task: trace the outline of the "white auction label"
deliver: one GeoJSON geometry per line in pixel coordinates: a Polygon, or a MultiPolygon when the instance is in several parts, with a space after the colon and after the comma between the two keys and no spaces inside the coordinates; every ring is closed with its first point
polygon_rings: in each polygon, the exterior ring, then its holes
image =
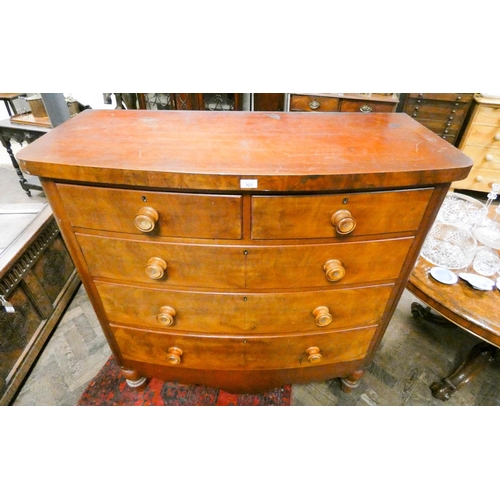
{"type": "Polygon", "coordinates": [[[258,180],[256,179],[241,179],[240,182],[240,188],[247,189],[256,189],[258,186],[258,180]]]}

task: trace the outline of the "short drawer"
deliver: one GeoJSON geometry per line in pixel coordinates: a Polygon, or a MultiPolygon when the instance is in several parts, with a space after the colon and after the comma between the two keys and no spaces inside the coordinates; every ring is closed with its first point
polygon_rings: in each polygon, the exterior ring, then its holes
{"type": "Polygon", "coordinates": [[[480,124],[491,125],[499,127],[500,125],[500,107],[496,107],[485,105],[480,105],[478,110],[473,120],[474,124],[480,124]]]}
{"type": "Polygon", "coordinates": [[[252,238],[257,240],[272,239],[287,239],[347,237],[339,234],[338,229],[346,231],[350,229],[348,211],[356,226],[350,235],[371,235],[413,231],[418,229],[433,191],[433,189],[419,189],[386,192],[325,195],[283,196],[253,196],[252,201],[252,238]]]}
{"type": "Polygon", "coordinates": [[[378,112],[391,112],[395,111],[396,105],[395,103],[387,103],[381,102],[360,100],[350,99],[344,99],[341,101],[340,110],[342,112],[359,112],[363,113],[378,112]]]}
{"type": "Polygon", "coordinates": [[[177,366],[181,368],[238,370],[239,369],[276,369],[303,368],[365,359],[376,328],[366,328],[321,334],[269,337],[227,337],[182,335],[113,326],[113,332],[124,359],[167,366],[177,366]]]}
{"type": "Polygon", "coordinates": [[[317,111],[336,112],[339,108],[339,99],[332,97],[312,96],[308,95],[292,94],[290,98],[290,111],[317,111]]]}
{"type": "Polygon", "coordinates": [[[57,188],[63,201],[71,223],[75,227],[133,234],[147,234],[154,236],[230,239],[240,239],[242,235],[242,207],[241,196],[152,192],[148,191],[57,184],[57,188]],[[142,224],[142,232],[135,224],[142,224]]]}
{"type": "Polygon", "coordinates": [[[472,102],[474,94],[472,93],[410,93],[409,98],[431,100],[444,101],[455,102],[468,103],[472,102]]]}
{"type": "Polygon", "coordinates": [[[470,172],[469,176],[463,180],[452,184],[453,188],[458,189],[465,189],[483,192],[491,192],[493,183],[500,184],[500,169],[490,169],[473,167],[470,172]]]}
{"type": "Polygon", "coordinates": [[[110,322],[145,328],[161,328],[183,332],[196,333],[238,334],[242,335],[291,333],[322,331],[344,328],[372,326],[378,324],[393,288],[392,284],[357,288],[340,288],[329,291],[316,291],[281,293],[209,293],[136,287],[100,282],[95,282],[110,322]]]}
{"type": "Polygon", "coordinates": [[[361,242],[351,242],[316,245],[258,246],[185,245],[166,243],[157,243],[81,234],[76,234],[92,277],[170,287],[236,289],[291,289],[321,287],[331,287],[338,284],[346,285],[395,280],[399,275],[407,253],[414,241],[413,237],[361,242]]]}
{"type": "Polygon", "coordinates": [[[493,169],[500,169],[500,150],[483,147],[469,146],[465,146],[462,151],[471,158],[474,162],[474,167],[478,168],[493,169]]]}
{"type": "Polygon", "coordinates": [[[474,124],[470,129],[467,135],[466,142],[467,146],[474,146],[483,147],[491,149],[500,149],[500,123],[497,127],[485,125],[474,124]]]}

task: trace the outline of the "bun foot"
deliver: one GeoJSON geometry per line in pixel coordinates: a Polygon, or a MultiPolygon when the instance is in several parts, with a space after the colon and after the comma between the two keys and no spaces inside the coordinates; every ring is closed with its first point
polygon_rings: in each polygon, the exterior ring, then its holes
{"type": "Polygon", "coordinates": [[[447,401],[451,398],[452,394],[471,381],[492,361],[493,361],[497,351],[496,347],[483,341],[474,347],[469,354],[466,360],[450,375],[442,380],[431,385],[432,394],[435,398],[443,401],[447,401]]]}
{"type": "Polygon", "coordinates": [[[365,372],[364,370],[360,370],[353,373],[346,377],[341,379],[341,388],[344,393],[350,393],[360,385],[360,380],[363,376],[365,372]]]}
{"type": "Polygon", "coordinates": [[[147,379],[145,377],[141,377],[135,370],[129,370],[122,368],[121,372],[125,378],[128,386],[134,389],[143,389],[147,383],[147,379]]]}

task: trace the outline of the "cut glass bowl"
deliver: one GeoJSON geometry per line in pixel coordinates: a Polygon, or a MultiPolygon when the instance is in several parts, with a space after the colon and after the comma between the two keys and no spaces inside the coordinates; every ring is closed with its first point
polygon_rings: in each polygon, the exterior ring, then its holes
{"type": "Polygon", "coordinates": [[[477,244],[475,239],[468,231],[453,225],[436,222],[427,236],[421,251],[421,256],[433,265],[450,269],[461,269],[470,265],[474,257],[477,244]]]}
{"type": "Polygon", "coordinates": [[[450,192],[447,195],[438,213],[436,220],[441,223],[454,225],[466,230],[470,230],[475,224],[483,219],[487,213],[487,209],[485,205],[479,201],[471,197],[457,193],[450,192]]]}

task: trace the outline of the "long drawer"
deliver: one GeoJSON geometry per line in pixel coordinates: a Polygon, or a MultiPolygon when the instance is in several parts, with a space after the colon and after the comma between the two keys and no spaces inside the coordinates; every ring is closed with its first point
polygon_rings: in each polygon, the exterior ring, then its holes
{"type": "Polygon", "coordinates": [[[277,196],[252,196],[252,238],[257,240],[274,239],[329,238],[339,236],[336,228],[332,221],[335,215],[347,211],[357,224],[351,235],[364,236],[413,231],[418,229],[434,189],[409,190],[331,195],[277,196]]]}
{"type": "Polygon", "coordinates": [[[321,334],[261,337],[227,337],[183,335],[120,327],[113,324],[113,330],[117,343],[124,358],[140,362],[194,369],[222,369],[226,370],[251,369],[277,369],[304,368],[326,364],[354,361],[365,358],[375,331],[374,327],[321,334]]]}
{"type": "Polygon", "coordinates": [[[156,192],[58,184],[57,189],[64,202],[71,224],[76,227],[133,234],[142,234],[135,224],[142,208],[151,210],[142,215],[143,221],[154,217],[151,212],[157,214],[158,220],[154,222],[154,228],[149,231],[151,235],[175,237],[197,238],[238,239],[242,238],[242,197],[238,195],[220,195],[156,192]]]}
{"type": "Polygon", "coordinates": [[[371,326],[377,325],[394,286],[386,285],[339,289],[317,292],[263,293],[208,293],[166,290],[157,288],[144,288],[101,282],[96,282],[96,286],[110,322],[148,328],[162,328],[185,332],[196,333],[216,332],[221,334],[270,334],[324,331],[335,329],[371,326]]]}
{"type": "Polygon", "coordinates": [[[463,152],[473,159],[475,168],[483,168],[492,170],[495,169],[500,169],[500,149],[492,149],[487,147],[467,146],[463,147],[463,152]]]}
{"type": "Polygon", "coordinates": [[[476,146],[495,149],[500,149],[500,124],[496,127],[485,125],[474,124],[468,132],[467,141],[467,146],[476,146]]]}
{"type": "Polygon", "coordinates": [[[336,284],[347,285],[380,281],[395,280],[399,275],[407,253],[415,238],[411,237],[382,240],[314,245],[259,246],[233,246],[163,243],[81,234],[76,234],[92,277],[149,284],[156,283],[170,287],[216,288],[224,289],[245,288],[261,289],[284,288],[330,287],[336,284]],[[155,269],[161,272],[154,275],[155,269]]]}

